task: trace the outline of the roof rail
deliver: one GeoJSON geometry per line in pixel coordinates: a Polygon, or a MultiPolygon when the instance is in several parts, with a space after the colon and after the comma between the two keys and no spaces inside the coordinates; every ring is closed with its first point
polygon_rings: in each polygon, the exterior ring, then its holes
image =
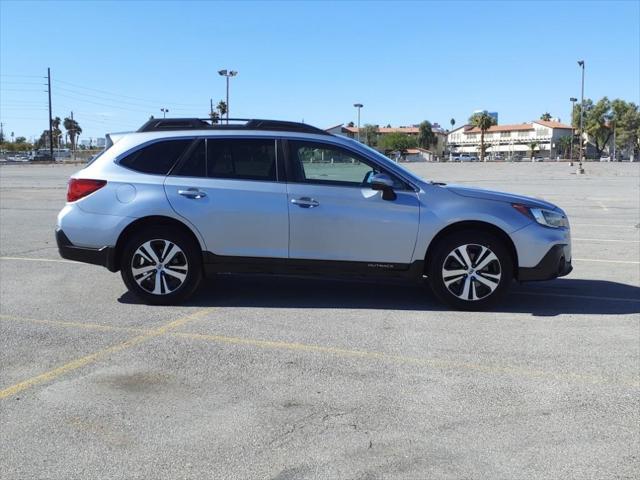
{"type": "Polygon", "coordinates": [[[208,129],[219,130],[260,130],[311,133],[331,136],[331,134],[319,128],[306,124],[297,122],[261,119],[245,119],[235,118],[216,120],[197,118],[164,118],[162,119],[151,119],[139,128],[138,132],[170,131],[181,130],[204,130],[208,129]]]}

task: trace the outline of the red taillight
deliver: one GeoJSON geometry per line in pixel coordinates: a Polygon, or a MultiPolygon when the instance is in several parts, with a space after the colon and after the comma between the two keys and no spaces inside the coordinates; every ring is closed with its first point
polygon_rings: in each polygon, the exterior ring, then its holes
{"type": "Polygon", "coordinates": [[[74,202],[96,191],[108,183],[104,180],[82,179],[71,178],[68,183],[67,202],[74,202]]]}

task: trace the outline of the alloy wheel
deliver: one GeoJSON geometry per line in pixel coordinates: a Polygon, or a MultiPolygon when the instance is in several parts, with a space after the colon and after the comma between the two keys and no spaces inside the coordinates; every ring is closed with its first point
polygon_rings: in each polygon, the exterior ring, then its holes
{"type": "Polygon", "coordinates": [[[476,244],[465,244],[455,248],[445,258],[442,269],[442,279],[445,286],[451,294],[462,300],[469,301],[476,301],[481,300],[491,295],[499,285],[502,275],[500,262],[495,253],[485,246],[476,244]]]}
{"type": "Polygon", "coordinates": [[[134,280],[146,292],[156,295],[166,295],[174,292],[181,287],[186,279],[188,271],[188,264],[186,255],[178,245],[170,241],[162,239],[154,239],[145,242],[136,249],[131,262],[131,272],[134,280]]]}

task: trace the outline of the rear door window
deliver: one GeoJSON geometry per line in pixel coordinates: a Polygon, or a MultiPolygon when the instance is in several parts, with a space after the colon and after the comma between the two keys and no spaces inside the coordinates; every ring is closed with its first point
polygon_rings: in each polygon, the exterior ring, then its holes
{"type": "Polygon", "coordinates": [[[206,177],[206,140],[200,139],[185,153],[183,159],[170,174],[176,176],[197,177],[206,177]]]}
{"type": "Polygon", "coordinates": [[[166,175],[193,141],[192,139],[179,139],[162,141],[153,143],[133,152],[119,161],[120,165],[133,170],[143,173],[162,175],[166,175]]]}
{"type": "Polygon", "coordinates": [[[277,181],[275,139],[207,139],[207,177],[212,178],[236,179],[243,180],[277,181]]]}

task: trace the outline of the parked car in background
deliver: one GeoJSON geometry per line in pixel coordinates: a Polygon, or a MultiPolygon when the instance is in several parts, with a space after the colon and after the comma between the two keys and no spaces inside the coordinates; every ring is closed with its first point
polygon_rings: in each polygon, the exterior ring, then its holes
{"type": "Polygon", "coordinates": [[[199,287],[203,275],[234,272],[385,277],[421,280],[426,277],[436,297],[454,308],[475,310],[490,307],[506,293],[513,281],[545,280],[568,274],[572,270],[569,222],[564,212],[553,204],[538,199],[421,179],[380,153],[352,139],[334,135],[306,124],[268,120],[249,120],[237,125],[213,124],[201,119],[151,119],[136,132],[110,135],[106,149],[99,157],[72,176],[68,183],[67,204],[58,215],[56,237],[61,257],[101,265],[120,273],[128,289],[149,304],[170,304],[184,301],[199,287]]]}

